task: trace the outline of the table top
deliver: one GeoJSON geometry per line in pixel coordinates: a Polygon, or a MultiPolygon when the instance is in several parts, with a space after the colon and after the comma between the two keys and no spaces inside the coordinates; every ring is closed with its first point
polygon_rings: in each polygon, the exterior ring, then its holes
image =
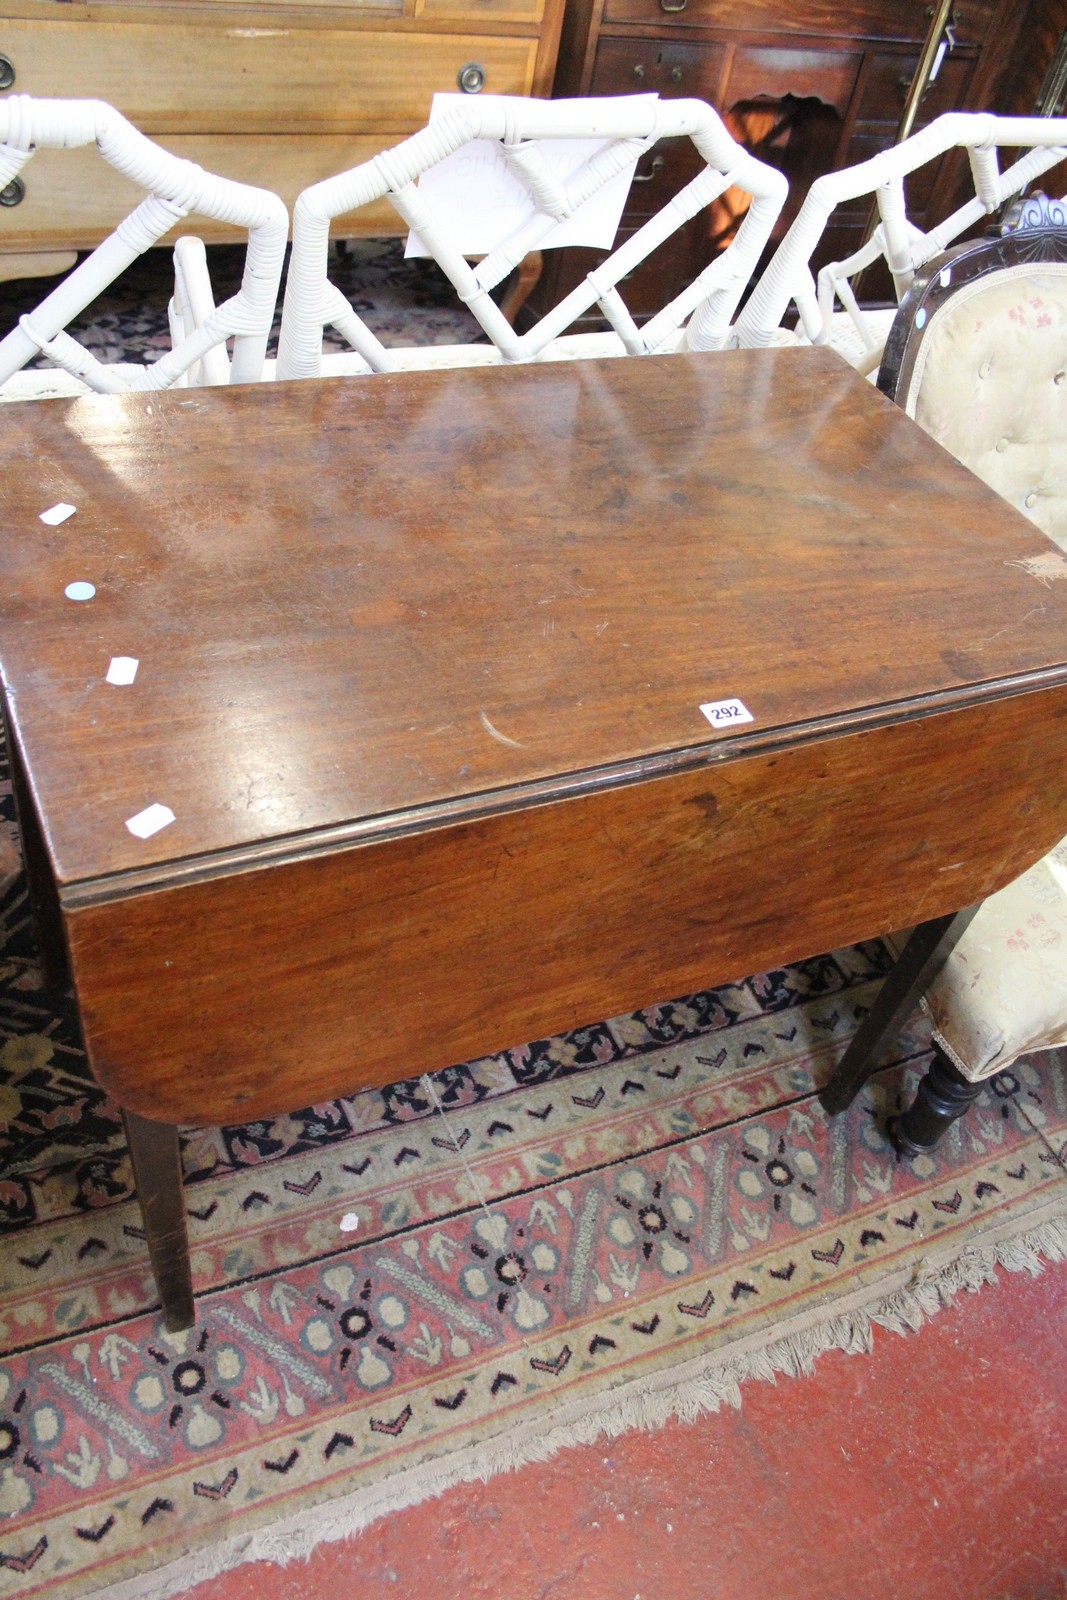
{"type": "Polygon", "coordinates": [[[9,712],[61,886],[169,870],[169,865],[261,859],[264,850],[309,850],[603,785],[1005,692],[1067,675],[1067,585],[1040,576],[1055,547],[829,351],[794,349],[470,369],[0,406],[3,467],[0,657],[9,712]],[[744,726],[713,728],[700,706],[738,697],[754,719],[744,726]],[[169,807],[176,820],[144,839],[125,824],[153,804],[169,807]],[[115,657],[138,660],[132,685],[105,681],[115,657]],[[59,526],[39,520],[58,501],[77,507],[59,526]],[[88,602],[65,598],[72,581],[95,586],[88,602]]]}

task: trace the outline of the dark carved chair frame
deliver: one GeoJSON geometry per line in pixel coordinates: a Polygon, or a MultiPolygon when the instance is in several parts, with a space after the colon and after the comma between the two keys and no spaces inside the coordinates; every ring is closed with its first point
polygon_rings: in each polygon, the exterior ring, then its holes
{"type": "MultiPolygon", "coordinates": [[[[997,234],[957,245],[928,262],[918,273],[901,301],[888,338],[878,377],[878,389],[905,408],[919,351],[937,310],[967,283],[1005,269],[1037,263],[1067,263],[1067,204],[1040,194],[1016,201],[1004,217],[997,234]]],[[[919,1004],[921,995],[939,973],[979,907],[975,906],[919,924],[912,932],[898,960],[836,1070],[819,1095],[823,1107],[831,1116],[844,1110],[881,1064],[884,1051],[919,1004]]],[[[889,1131],[898,1149],[910,1156],[933,1150],[953,1122],[964,1113],[989,1080],[969,1081],[935,1041],[931,1066],[919,1086],[914,1102],[901,1116],[890,1119],[889,1131]]]]}

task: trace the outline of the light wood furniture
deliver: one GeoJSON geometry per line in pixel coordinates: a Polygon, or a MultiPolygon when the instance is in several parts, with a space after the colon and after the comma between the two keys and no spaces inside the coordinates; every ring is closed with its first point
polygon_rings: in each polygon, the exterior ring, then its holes
{"type": "Polygon", "coordinates": [[[420,373],[50,402],[0,413],[6,485],[0,648],[9,739],[31,887],[53,972],[70,960],[91,1067],[126,1111],[152,1257],[171,1327],[193,1318],[175,1125],[243,1122],[473,1057],[954,910],[991,892],[1047,850],[1067,828],[1067,584],[1045,584],[1025,569],[1049,542],[829,351],[743,351],[420,373]],[[176,819],[145,840],[125,823],[157,803],[176,819]],[[753,720],[710,722],[701,706],[738,698],[753,720]],[[111,656],[140,661],[132,686],[105,682],[111,656]],[[78,508],[58,529],[38,517],[59,500],[78,508]],[[88,603],[64,597],[72,579],[96,585],[88,603]]]}
{"type": "Polygon", "coordinates": [[[182,161],[149,140],[115,110],[100,100],[39,100],[25,95],[0,98],[0,186],[23,182],[29,164],[43,152],[88,149],[145,195],[111,235],[0,340],[0,386],[41,353],[63,371],[78,393],[83,384],[100,393],[160,389],[194,375],[209,383],[260,381],[275,309],[289,226],[288,211],[274,192],[237,183],[182,161]],[[171,349],[150,363],[104,363],[65,330],[139,256],[191,213],[248,229],[242,282],[237,292],[217,306],[203,242],[196,236],[184,235],[174,248],[175,293],[170,306],[171,349]],[[233,362],[227,352],[227,341],[233,340],[233,362]]]}
{"type": "MultiPolygon", "coordinates": [[[[372,156],[425,124],[433,92],[484,87],[485,92],[546,95],[551,89],[563,0],[279,0],[185,0],[181,3],[58,3],[54,0],[7,0],[0,13],[0,89],[40,96],[99,98],[108,102],[169,150],[234,179],[277,191],[290,207],[301,189],[372,156]]],[[[35,162],[22,192],[0,194],[0,277],[63,268],[72,250],[95,246],[131,208],[137,192],[116,173],[101,173],[84,150],[35,162]]],[[[395,213],[385,202],[336,232],[380,236],[402,231],[395,213]]],[[[234,237],[221,224],[196,229],[208,241],[234,237]]]]}

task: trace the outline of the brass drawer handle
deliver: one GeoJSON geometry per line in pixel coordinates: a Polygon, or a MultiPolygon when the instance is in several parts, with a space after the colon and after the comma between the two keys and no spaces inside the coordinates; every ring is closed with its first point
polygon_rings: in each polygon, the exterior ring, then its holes
{"type": "Polygon", "coordinates": [[[457,75],[457,81],[460,91],[466,94],[477,94],[483,89],[486,79],[486,72],[484,67],[476,62],[470,62],[461,67],[457,75]]]}
{"type": "Polygon", "coordinates": [[[0,54],[0,90],[7,90],[14,85],[16,77],[14,65],[6,55],[0,54]]]}
{"type": "Polygon", "coordinates": [[[665,158],[662,154],[658,154],[653,157],[647,173],[639,174],[635,172],[632,182],[637,183],[653,181],[666,164],[665,158]]]}
{"type": "Polygon", "coordinates": [[[660,0],[660,7],[663,12],[669,14],[679,13],[686,10],[687,0],[660,0]]]}
{"type": "Polygon", "coordinates": [[[0,206],[7,207],[14,207],[21,203],[25,196],[26,190],[25,184],[21,177],[15,176],[4,188],[0,189],[0,206]]]}

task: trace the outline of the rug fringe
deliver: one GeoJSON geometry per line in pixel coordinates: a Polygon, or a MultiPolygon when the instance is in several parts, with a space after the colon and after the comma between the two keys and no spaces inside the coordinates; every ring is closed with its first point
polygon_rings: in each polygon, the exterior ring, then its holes
{"type": "Polygon", "coordinates": [[[898,1335],[911,1334],[963,1292],[975,1292],[996,1280],[996,1268],[1038,1276],[1046,1264],[1067,1262],[1067,1214],[1058,1214],[1017,1236],[969,1246],[953,1259],[922,1258],[906,1284],[872,1301],[743,1353],[705,1356],[670,1371],[562,1408],[538,1428],[460,1452],[440,1462],[426,1463],[377,1486],[234,1540],[221,1542],[153,1572],[109,1586],[109,1600],[164,1600],[248,1561],[268,1561],[281,1566],[309,1557],[316,1545],[354,1535],[382,1516],[444,1492],[462,1482],[487,1481],[497,1474],[548,1460],[568,1445],[589,1444],[636,1429],[651,1430],[674,1418],[687,1423],[727,1405],[740,1409],[742,1383],[808,1375],[822,1353],[869,1354],[876,1325],[898,1335]]]}

